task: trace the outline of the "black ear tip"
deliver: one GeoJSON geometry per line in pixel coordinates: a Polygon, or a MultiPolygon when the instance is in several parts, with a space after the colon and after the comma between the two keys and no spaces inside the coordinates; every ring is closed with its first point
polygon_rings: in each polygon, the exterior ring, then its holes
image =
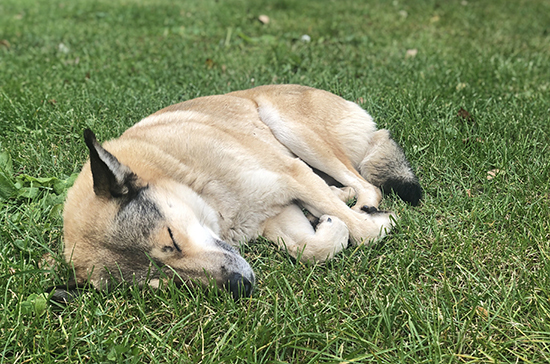
{"type": "Polygon", "coordinates": [[[84,138],[86,142],[92,141],[90,142],[92,142],[96,140],[96,137],[94,133],[91,129],[87,128],[86,128],[83,133],[84,138]]]}
{"type": "Polygon", "coordinates": [[[90,151],[91,153],[94,148],[95,150],[95,144],[97,144],[97,140],[95,135],[93,131],[91,129],[87,128],[86,128],[83,133],[84,137],[85,144],[86,144],[90,151]]]}

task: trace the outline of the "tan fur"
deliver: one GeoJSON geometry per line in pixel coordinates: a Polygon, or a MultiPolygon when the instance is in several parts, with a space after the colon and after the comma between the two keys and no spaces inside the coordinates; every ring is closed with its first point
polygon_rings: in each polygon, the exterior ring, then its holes
{"type": "MultiPolygon", "coordinates": [[[[277,242],[291,254],[304,260],[326,260],[345,248],[349,242],[363,244],[383,237],[391,228],[394,215],[390,213],[367,213],[360,211],[363,206],[377,207],[382,197],[379,188],[366,181],[359,172],[371,173],[374,167],[369,164],[369,158],[378,162],[393,158],[396,152],[386,145],[390,139],[388,132],[378,131],[371,117],[357,105],[325,91],[293,85],[259,87],[218,96],[203,97],[167,107],[144,119],[129,129],[119,138],[103,145],[122,165],[120,175],[129,168],[137,177],[135,184],[144,191],[144,201],[153,201],[163,217],[152,222],[146,238],[139,238],[142,249],[157,262],[188,279],[203,280],[205,271],[222,286],[225,278],[219,265],[253,279],[250,267],[225,251],[222,255],[214,242],[222,240],[234,246],[250,241],[260,235],[277,242]],[[170,255],[162,253],[171,242],[168,228],[183,253],[170,255]],[[319,224],[314,229],[302,212],[302,206],[319,218],[319,224]],[[343,185],[344,189],[331,188],[312,168],[343,185]],[[343,200],[355,196],[358,202],[351,210],[343,200]],[[192,230],[188,227],[191,220],[196,222],[192,230]]],[[[130,231],[121,231],[115,218],[121,205],[117,198],[94,194],[94,186],[88,162],[70,192],[65,207],[65,256],[74,266],[79,281],[90,280],[99,288],[105,278],[102,266],[114,267],[103,263],[113,260],[111,252],[119,247],[112,237],[129,235],[130,231]]],[[[128,280],[129,274],[144,280],[144,268],[134,268],[125,261],[119,278],[128,280]]],[[[125,241],[120,250],[132,255],[131,242],[125,241]]]]}

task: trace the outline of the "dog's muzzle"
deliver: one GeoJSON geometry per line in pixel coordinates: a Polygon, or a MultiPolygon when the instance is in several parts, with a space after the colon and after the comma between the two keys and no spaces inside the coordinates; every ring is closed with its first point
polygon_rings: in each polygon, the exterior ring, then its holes
{"type": "Polygon", "coordinates": [[[224,282],[224,286],[232,295],[235,300],[242,298],[250,297],[254,289],[255,279],[254,273],[251,267],[235,248],[221,240],[217,240],[216,243],[221,249],[225,250],[232,263],[232,269],[224,282]]]}

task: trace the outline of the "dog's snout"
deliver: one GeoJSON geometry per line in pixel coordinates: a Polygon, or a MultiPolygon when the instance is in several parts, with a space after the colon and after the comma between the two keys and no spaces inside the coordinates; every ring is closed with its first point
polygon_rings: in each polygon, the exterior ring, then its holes
{"type": "Polygon", "coordinates": [[[243,276],[239,273],[233,273],[228,280],[227,285],[228,290],[230,291],[234,299],[237,300],[244,297],[250,297],[252,293],[253,289],[253,284],[250,280],[243,276]]]}

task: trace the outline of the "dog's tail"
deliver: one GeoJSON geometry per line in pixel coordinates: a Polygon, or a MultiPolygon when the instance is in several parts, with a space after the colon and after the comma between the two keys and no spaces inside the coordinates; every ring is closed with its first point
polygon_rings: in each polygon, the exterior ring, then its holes
{"type": "Polygon", "coordinates": [[[361,175],[370,183],[382,189],[384,193],[392,191],[397,194],[400,198],[414,206],[419,205],[423,192],[419,182],[408,161],[401,147],[392,139],[388,130],[382,129],[376,132],[372,138],[368,152],[360,164],[358,169],[361,175]]]}

